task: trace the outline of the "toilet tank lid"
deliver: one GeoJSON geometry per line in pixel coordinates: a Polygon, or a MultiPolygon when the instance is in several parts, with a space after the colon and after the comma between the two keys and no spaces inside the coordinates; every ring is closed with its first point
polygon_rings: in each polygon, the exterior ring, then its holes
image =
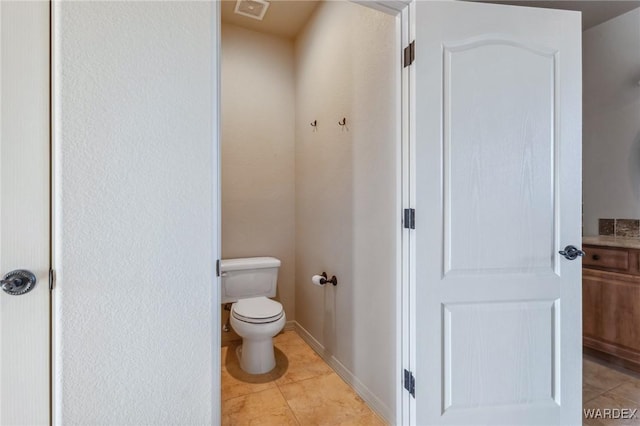
{"type": "Polygon", "coordinates": [[[272,257],[250,257],[252,258],[247,258],[225,259],[221,260],[220,266],[221,272],[233,271],[238,270],[258,269],[280,267],[281,263],[279,259],[272,257]]]}

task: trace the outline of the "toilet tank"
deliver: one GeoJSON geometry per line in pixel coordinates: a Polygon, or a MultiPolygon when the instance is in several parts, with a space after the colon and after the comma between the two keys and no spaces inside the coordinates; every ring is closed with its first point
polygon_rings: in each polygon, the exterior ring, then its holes
{"type": "Polygon", "coordinates": [[[276,293],[278,270],[281,264],[279,259],[271,257],[254,257],[252,258],[222,259],[220,264],[221,282],[221,299],[222,303],[230,303],[235,302],[240,299],[263,296],[266,297],[275,297],[276,293]]]}

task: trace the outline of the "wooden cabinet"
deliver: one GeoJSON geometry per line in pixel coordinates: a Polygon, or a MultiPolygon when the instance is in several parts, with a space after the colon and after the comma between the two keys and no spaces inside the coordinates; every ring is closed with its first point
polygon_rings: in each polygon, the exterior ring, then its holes
{"type": "Polygon", "coordinates": [[[586,253],[583,262],[583,344],[586,352],[623,365],[640,372],[640,277],[639,260],[640,250],[586,245],[582,248],[586,253]]]}
{"type": "Polygon", "coordinates": [[[583,259],[583,266],[587,266],[620,272],[629,272],[629,249],[621,249],[606,247],[592,246],[588,246],[585,250],[586,254],[583,259]]]}

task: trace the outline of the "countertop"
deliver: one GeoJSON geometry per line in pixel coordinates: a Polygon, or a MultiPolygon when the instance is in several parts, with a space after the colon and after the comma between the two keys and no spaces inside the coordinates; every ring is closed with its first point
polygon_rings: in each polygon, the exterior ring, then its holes
{"type": "Polygon", "coordinates": [[[584,236],[582,239],[582,243],[588,245],[594,245],[614,247],[637,249],[640,249],[640,238],[635,237],[626,237],[604,236],[584,236]]]}

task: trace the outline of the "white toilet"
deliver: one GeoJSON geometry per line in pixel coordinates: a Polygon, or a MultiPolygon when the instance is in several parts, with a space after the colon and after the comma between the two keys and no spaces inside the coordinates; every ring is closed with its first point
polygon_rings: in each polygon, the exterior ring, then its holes
{"type": "Polygon", "coordinates": [[[239,351],[240,365],[245,372],[252,374],[262,374],[271,371],[275,366],[275,359],[272,338],[283,329],[286,319],[282,305],[278,302],[268,298],[276,296],[278,270],[281,264],[280,260],[272,257],[255,257],[222,260],[220,264],[222,287],[222,303],[233,303],[230,314],[230,323],[235,332],[243,338],[243,344],[239,351]]]}

